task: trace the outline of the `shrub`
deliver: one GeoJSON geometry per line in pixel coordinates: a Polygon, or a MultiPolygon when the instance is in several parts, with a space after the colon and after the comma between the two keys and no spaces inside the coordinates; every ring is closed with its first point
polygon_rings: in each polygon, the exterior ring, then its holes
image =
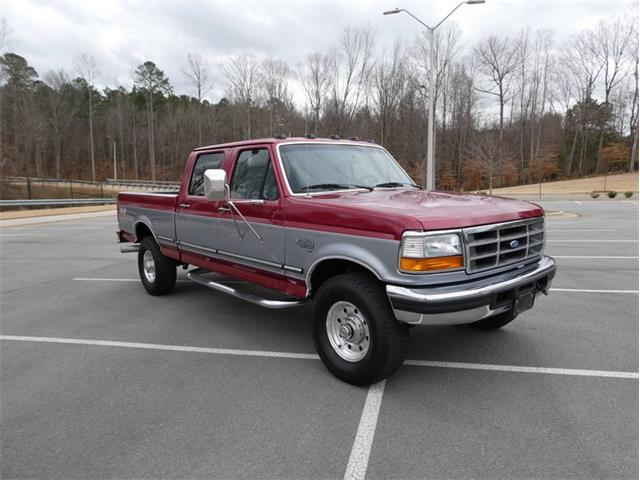
{"type": "Polygon", "coordinates": [[[591,192],[590,196],[595,199],[596,198],[597,198],[601,195],[598,192],[594,191],[592,192],[591,192]]]}
{"type": "Polygon", "coordinates": [[[624,192],[625,197],[627,198],[631,198],[633,196],[633,192],[631,191],[628,191],[624,192]]]}
{"type": "Polygon", "coordinates": [[[615,198],[617,196],[617,192],[615,191],[609,191],[607,194],[608,197],[611,198],[615,198]]]}

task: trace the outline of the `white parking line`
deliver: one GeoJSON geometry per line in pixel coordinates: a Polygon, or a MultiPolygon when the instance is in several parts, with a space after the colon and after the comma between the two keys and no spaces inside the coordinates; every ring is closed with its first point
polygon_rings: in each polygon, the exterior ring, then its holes
{"type": "Polygon", "coordinates": [[[117,278],[93,278],[77,277],[72,279],[74,281],[90,281],[117,282],[138,282],[141,280],[139,279],[117,278]]]}
{"type": "Polygon", "coordinates": [[[559,232],[578,232],[582,233],[589,232],[613,232],[617,231],[614,229],[547,229],[548,234],[549,233],[554,232],[552,233],[559,232]]]}
{"type": "Polygon", "coordinates": [[[637,259],[640,257],[636,256],[561,256],[553,255],[553,258],[560,259],[637,259]]]}
{"type": "Polygon", "coordinates": [[[49,234],[35,233],[14,234],[8,234],[0,233],[0,238],[11,237],[34,237],[32,236],[41,237],[50,236],[49,234]]]}
{"type": "Polygon", "coordinates": [[[578,289],[556,288],[551,288],[551,291],[560,292],[571,292],[594,293],[599,293],[630,294],[637,294],[640,292],[637,290],[602,290],[582,289],[578,289]]]}
{"type": "Polygon", "coordinates": [[[384,380],[370,386],[367,395],[354,441],[346,470],[343,478],[346,480],[363,480],[366,476],[372,444],[376,428],[383,395],[386,381],[384,380]]]}
{"type": "Polygon", "coordinates": [[[451,368],[460,369],[509,372],[546,374],[574,376],[584,376],[606,378],[615,378],[638,379],[640,375],[636,372],[606,371],[596,370],[571,369],[549,368],[506,365],[482,364],[455,362],[446,362],[415,360],[406,360],[405,365],[425,367],[451,368]]]}
{"type": "Polygon", "coordinates": [[[295,359],[318,360],[318,356],[314,354],[246,350],[202,347],[156,344],[129,342],[94,340],[69,338],[24,336],[0,335],[0,340],[7,340],[29,342],[69,344],[112,347],[118,347],[138,349],[172,351],[215,354],[256,357],[284,358],[295,359]]]}
{"type": "Polygon", "coordinates": [[[566,239],[562,240],[547,240],[547,243],[637,243],[640,241],[636,239],[566,239]]]}
{"type": "MultiPolygon", "coordinates": [[[[264,357],[290,359],[319,360],[318,355],[314,354],[233,349],[142,343],[68,338],[4,335],[0,335],[0,341],[12,341],[96,346],[184,352],[256,357],[264,357]]],[[[638,379],[638,372],[631,372],[573,369],[552,368],[521,366],[432,361],[416,360],[405,360],[406,365],[426,367],[497,371],[548,374],[574,376],[585,376],[609,378],[617,378],[638,379]]]]}

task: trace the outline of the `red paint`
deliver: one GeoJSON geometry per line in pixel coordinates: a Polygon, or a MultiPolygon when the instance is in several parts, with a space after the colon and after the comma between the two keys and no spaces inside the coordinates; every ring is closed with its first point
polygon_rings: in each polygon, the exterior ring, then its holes
{"type": "Polygon", "coordinates": [[[304,225],[308,228],[352,234],[400,239],[403,232],[407,230],[434,230],[453,229],[515,220],[544,215],[544,209],[528,202],[486,196],[455,193],[425,191],[411,188],[401,189],[381,189],[370,192],[365,191],[336,193],[310,197],[290,196],[286,207],[286,224],[291,226],[304,225]]]}
{"type": "MultiPolygon", "coordinates": [[[[276,157],[278,144],[290,142],[328,142],[324,139],[315,140],[302,138],[282,139],[271,138],[238,142],[199,148],[193,151],[187,160],[178,196],[124,193],[118,194],[118,206],[136,206],[167,211],[183,210],[192,215],[200,215],[212,218],[225,217],[231,214],[218,212],[219,207],[225,206],[225,202],[210,202],[203,197],[188,195],[190,180],[197,156],[204,153],[225,152],[222,168],[227,172],[227,179],[231,179],[235,161],[241,151],[250,148],[269,148],[281,198],[261,205],[237,203],[239,210],[252,222],[360,236],[399,240],[405,230],[432,230],[455,229],[540,216],[544,214],[543,208],[528,202],[486,196],[418,190],[413,188],[381,189],[370,192],[366,191],[338,192],[310,196],[292,195],[287,191],[284,174],[276,157]],[[179,204],[189,204],[187,209],[179,204]]],[[[231,262],[211,259],[172,248],[162,247],[163,253],[181,261],[237,278],[304,297],[306,293],[306,284],[277,274],[238,265],[231,262]]],[[[133,232],[120,232],[121,238],[130,239],[133,232]]],[[[371,146],[368,142],[348,142],[371,146]]]]}
{"type": "Polygon", "coordinates": [[[289,288],[286,280],[283,275],[265,271],[221,259],[214,259],[198,255],[192,253],[182,252],[182,262],[213,271],[230,277],[255,283],[265,287],[287,292],[289,288]]]}

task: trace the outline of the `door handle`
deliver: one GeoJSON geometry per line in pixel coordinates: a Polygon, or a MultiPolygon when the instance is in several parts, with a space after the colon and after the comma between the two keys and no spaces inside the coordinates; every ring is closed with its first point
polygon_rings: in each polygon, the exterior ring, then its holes
{"type": "Polygon", "coordinates": [[[219,207],[218,209],[218,213],[230,213],[231,211],[231,209],[226,207],[219,207]]]}
{"type": "Polygon", "coordinates": [[[191,204],[189,203],[180,203],[179,206],[181,208],[190,208],[191,206],[191,204]]]}

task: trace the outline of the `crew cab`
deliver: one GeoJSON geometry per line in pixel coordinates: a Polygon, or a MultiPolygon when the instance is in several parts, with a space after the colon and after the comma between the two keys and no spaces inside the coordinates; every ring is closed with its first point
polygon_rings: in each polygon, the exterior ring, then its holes
{"type": "Polygon", "coordinates": [[[152,295],[166,295],[175,288],[177,267],[189,268],[187,277],[200,284],[268,308],[313,306],[312,339],[321,360],[336,377],[353,384],[367,385],[388,377],[403,364],[411,325],[463,325],[482,330],[494,330],[507,324],[533,306],[539,293],[547,294],[557,267],[553,259],[544,255],[545,229],[544,210],[533,203],[489,196],[421,190],[383,147],[367,142],[302,137],[261,139],[196,148],[187,159],[179,191],[154,193],[119,193],[117,203],[119,228],[118,237],[122,251],[137,251],[139,273],[144,288],[152,295]]]}

